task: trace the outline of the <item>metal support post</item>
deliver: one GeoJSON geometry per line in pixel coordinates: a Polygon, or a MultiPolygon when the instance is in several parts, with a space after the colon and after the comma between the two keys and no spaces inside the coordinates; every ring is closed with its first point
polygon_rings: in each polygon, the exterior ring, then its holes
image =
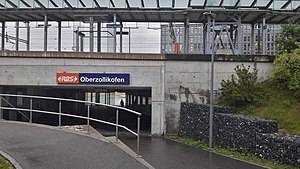
{"type": "MultiPolygon", "coordinates": [[[[2,108],[0,108],[0,120],[4,119],[3,118],[3,112],[2,108]]],[[[0,107],[3,107],[2,106],[2,97],[0,95],[0,107]]],[[[1,91],[1,90],[0,89],[0,91],[1,91]]]]}
{"type": "Polygon", "coordinates": [[[76,36],[76,52],[79,52],[79,26],[77,27],[76,36]]]}
{"type": "Polygon", "coordinates": [[[207,30],[205,24],[203,24],[203,54],[207,54],[208,53],[207,48],[207,44],[208,46],[207,41],[208,43],[207,38],[207,30]]]}
{"type": "Polygon", "coordinates": [[[97,52],[101,52],[101,22],[97,22],[97,52]]]}
{"type": "Polygon", "coordinates": [[[44,19],[44,52],[48,51],[47,50],[47,45],[48,31],[48,18],[47,14],[45,14],[44,19]]]}
{"type": "MultiPolygon", "coordinates": [[[[116,35],[116,27],[114,27],[113,30],[113,52],[116,53],[116,44],[117,40],[116,35]]],[[[116,14],[114,14],[114,19],[113,17],[114,23],[115,26],[116,24],[116,14]]]]}
{"type": "Polygon", "coordinates": [[[26,23],[27,31],[27,51],[30,51],[30,22],[28,22],[26,23]]]}
{"type": "Polygon", "coordinates": [[[234,37],[234,31],[235,33],[234,29],[235,31],[234,26],[232,23],[230,26],[230,31],[229,29],[230,34],[230,38],[232,42],[233,45],[231,47],[232,51],[235,51],[235,47],[236,41],[234,37]]]}
{"type": "Polygon", "coordinates": [[[61,115],[62,111],[61,113],[62,109],[62,104],[60,100],[59,103],[59,127],[60,129],[62,125],[61,124],[61,115]]]}
{"type": "Polygon", "coordinates": [[[116,112],[116,135],[115,133],[116,137],[116,141],[118,142],[118,132],[119,118],[119,109],[117,109],[116,112]]]}
{"type": "Polygon", "coordinates": [[[90,17],[90,38],[89,36],[90,44],[90,52],[93,52],[94,50],[94,38],[93,25],[94,21],[93,17],[90,17]]]}
{"type": "Polygon", "coordinates": [[[188,54],[189,50],[189,29],[190,25],[189,21],[189,17],[190,16],[186,15],[186,19],[184,25],[184,53],[187,54],[188,54]]]}
{"type": "Polygon", "coordinates": [[[137,123],[137,157],[141,157],[140,152],[140,116],[138,116],[137,123]]]}
{"type": "Polygon", "coordinates": [[[209,20],[207,20],[206,35],[207,35],[206,38],[206,43],[205,48],[206,46],[206,53],[204,54],[211,54],[211,41],[212,43],[211,38],[212,40],[211,36],[212,38],[211,33],[211,19],[210,17],[206,18],[209,20]]]}
{"type": "Polygon", "coordinates": [[[90,104],[88,104],[87,117],[87,134],[90,134],[90,104]]]}
{"type": "MultiPolygon", "coordinates": [[[[123,31],[122,33],[123,29],[124,28],[120,27],[120,53],[124,53],[122,52],[123,48],[122,50],[123,46],[123,31]]],[[[122,23],[121,24],[122,26],[122,23]]]]}
{"type": "Polygon", "coordinates": [[[62,26],[61,21],[58,21],[58,50],[60,53],[61,49],[61,37],[62,39],[61,34],[62,34],[61,29],[62,26]]]}
{"type": "Polygon", "coordinates": [[[5,23],[3,20],[2,25],[2,32],[1,45],[1,50],[4,50],[5,48],[5,23]]]}
{"type": "MultiPolygon", "coordinates": [[[[209,148],[212,148],[213,146],[213,121],[214,113],[213,109],[214,95],[214,63],[214,40],[213,38],[212,45],[211,62],[211,66],[210,89],[210,118],[209,123],[210,121],[209,130],[209,148]]],[[[214,28],[215,24],[215,18],[213,18],[212,29],[212,37],[214,37],[214,32],[215,32],[214,28]]]]}
{"type": "Polygon", "coordinates": [[[84,36],[79,35],[81,36],[79,36],[80,40],[80,52],[84,52],[84,36]]]}
{"type": "Polygon", "coordinates": [[[17,52],[19,49],[19,22],[17,22],[15,23],[16,33],[16,43],[15,46],[16,44],[15,48],[17,52]]]}
{"type": "Polygon", "coordinates": [[[145,105],[149,105],[149,101],[147,96],[145,100],[145,105]]]}
{"type": "MultiPolygon", "coordinates": [[[[274,44],[273,42],[273,51],[276,56],[277,54],[276,45],[277,47],[276,40],[274,44]]],[[[275,32],[274,31],[273,33],[273,39],[276,39],[277,36],[275,32]]],[[[275,27],[273,24],[273,30],[275,31],[275,27]]]]}
{"type": "Polygon", "coordinates": [[[128,37],[129,47],[128,45],[129,51],[130,54],[131,52],[131,28],[129,26],[129,32],[128,37]]]}
{"type": "Polygon", "coordinates": [[[236,54],[241,54],[242,52],[242,30],[241,19],[241,15],[238,16],[238,20],[237,35],[237,50],[236,54]]]}
{"type": "Polygon", "coordinates": [[[266,53],[266,18],[264,15],[263,19],[262,32],[262,55],[265,55],[266,53]]]}
{"type": "Polygon", "coordinates": [[[32,115],[33,104],[33,100],[34,99],[30,98],[30,116],[29,121],[30,125],[32,123],[33,113],[32,115]]]}
{"type": "Polygon", "coordinates": [[[257,35],[258,39],[257,37],[258,49],[258,54],[261,54],[261,27],[259,23],[258,25],[258,31],[257,35]]]}
{"type": "Polygon", "coordinates": [[[255,53],[255,26],[253,23],[251,26],[251,36],[250,34],[251,38],[251,55],[254,55],[255,53]]]}
{"type": "MultiPolygon", "coordinates": [[[[213,146],[213,121],[214,113],[213,108],[214,96],[213,98],[214,90],[214,56],[215,50],[214,52],[215,46],[214,40],[213,38],[211,42],[210,40],[212,47],[211,58],[211,62],[210,79],[210,106],[209,123],[209,148],[212,148],[213,146]]],[[[211,20],[212,18],[212,37],[214,37],[215,31],[215,22],[216,14],[212,13],[205,12],[204,15],[208,16],[210,19],[211,20]]]]}

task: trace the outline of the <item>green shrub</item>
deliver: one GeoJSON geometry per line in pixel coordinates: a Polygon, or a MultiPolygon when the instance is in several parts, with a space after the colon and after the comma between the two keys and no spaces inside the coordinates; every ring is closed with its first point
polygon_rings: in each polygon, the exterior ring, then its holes
{"type": "Polygon", "coordinates": [[[284,53],[276,57],[275,62],[274,61],[275,66],[273,70],[273,77],[274,79],[281,88],[287,88],[294,92],[294,96],[300,98],[300,45],[298,42],[298,48],[292,51],[292,53],[284,53]]]}
{"type": "Polygon", "coordinates": [[[297,44],[298,43],[300,42],[300,26],[299,24],[287,23],[289,24],[285,24],[281,25],[282,29],[282,31],[280,35],[278,37],[276,41],[277,45],[277,49],[280,54],[285,53],[290,53],[298,47],[297,44]]]}
{"type": "Polygon", "coordinates": [[[282,54],[281,53],[280,57],[277,57],[274,62],[275,66],[273,70],[273,78],[277,83],[280,88],[282,88],[282,89],[287,87],[292,76],[292,73],[289,65],[290,61],[290,55],[286,53],[282,54]]]}
{"type": "Polygon", "coordinates": [[[234,69],[236,73],[236,75],[233,74],[230,79],[226,80],[222,80],[220,90],[222,94],[220,100],[221,98],[221,104],[223,104],[229,106],[236,106],[236,107],[248,105],[249,103],[253,103],[258,102],[262,97],[263,99],[263,94],[261,86],[258,84],[257,79],[257,75],[258,71],[256,62],[254,64],[253,69],[254,70],[250,71],[251,66],[245,67],[245,64],[239,65],[234,69]]]}
{"type": "Polygon", "coordinates": [[[300,72],[299,72],[300,70],[298,70],[298,71],[294,73],[291,79],[289,85],[288,83],[288,88],[293,91],[294,96],[298,98],[300,98],[300,72]]]}

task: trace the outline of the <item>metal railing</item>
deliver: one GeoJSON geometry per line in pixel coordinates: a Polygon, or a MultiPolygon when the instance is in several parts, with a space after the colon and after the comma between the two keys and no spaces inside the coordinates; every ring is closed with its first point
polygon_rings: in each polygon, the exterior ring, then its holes
{"type": "MultiPolygon", "coordinates": [[[[140,119],[142,115],[142,114],[136,111],[132,110],[122,107],[111,105],[100,103],[98,103],[87,101],[78,100],[61,98],[50,97],[38,96],[24,95],[8,94],[0,94],[0,110],[8,110],[12,110],[16,111],[30,121],[27,122],[32,123],[33,116],[33,112],[38,113],[47,114],[58,115],[59,119],[58,120],[59,129],[62,125],[62,116],[77,118],[87,120],[87,134],[90,134],[90,121],[98,122],[101,123],[113,126],[115,126],[115,131],[116,141],[120,140],[119,139],[119,128],[122,128],[131,133],[137,137],[137,148],[136,153],[139,158],[140,156],[140,119]],[[90,109],[91,105],[95,105],[108,107],[116,109],[116,123],[114,123],[90,117],[90,109]],[[69,102],[77,103],[81,103],[87,105],[87,117],[78,115],[63,113],[62,110],[62,101],[69,102]],[[137,132],[135,132],[127,127],[124,126],[119,124],[119,110],[123,110],[132,114],[138,115],[137,116],[137,132]],[[48,100],[53,100],[58,101],[58,112],[48,111],[43,110],[33,109],[33,102],[35,99],[48,100]],[[15,107],[5,98],[4,97],[26,98],[30,99],[29,108],[19,108],[15,107]],[[3,100],[11,107],[6,107],[2,105],[2,100],[3,100]],[[29,112],[29,118],[23,113],[20,111],[29,112]]],[[[3,119],[3,115],[2,111],[0,113],[0,119],[3,119]]]]}

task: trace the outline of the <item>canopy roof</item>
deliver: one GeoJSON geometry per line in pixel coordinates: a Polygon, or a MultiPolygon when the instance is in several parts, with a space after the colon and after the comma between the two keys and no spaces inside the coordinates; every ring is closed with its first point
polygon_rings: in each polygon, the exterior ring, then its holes
{"type": "Polygon", "coordinates": [[[0,0],[0,21],[43,21],[46,13],[49,21],[87,21],[89,17],[93,17],[95,21],[109,22],[113,21],[113,15],[116,14],[118,22],[183,22],[189,16],[190,22],[199,23],[206,21],[203,12],[212,12],[217,14],[216,21],[223,22],[229,22],[236,21],[237,16],[241,16],[242,23],[256,23],[262,21],[263,16],[266,16],[266,23],[278,24],[291,21],[292,22],[300,23],[300,0],[0,0]]]}

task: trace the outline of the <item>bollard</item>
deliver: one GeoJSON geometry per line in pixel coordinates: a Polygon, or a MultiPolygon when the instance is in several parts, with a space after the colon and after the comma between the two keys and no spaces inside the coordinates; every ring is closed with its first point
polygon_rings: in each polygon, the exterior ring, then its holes
{"type": "MultiPolygon", "coordinates": [[[[2,108],[0,108],[0,120],[4,119],[3,118],[3,113],[2,108]]],[[[3,107],[2,106],[2,97],[0,95],[0,107],[3,107]]]]}
{"type": "Polygon", "coordinates": [[[118,132],[119,118],[119,111],[117,108],[116,113],[116,140],[118,143],[118,132]]]}
{"type": "Polygon", "coordinates": [[[87,117],[87,134],[90,134],[90,104],[88,104],[87,117]]]}
{"type": "Polygon", "coordinates": [[[33,100],[34,99],[30,98],[30,115],[29,122],[31,125],[32,121],[32,114],[33,104],[33,100]]]}
{"type": "Polygon", "coordinates": [[[138,122],[137,127],[137,157],[141,157],[140,152],[140,116],[138,116],[138,119],[137,124],[138,122]]]}
{"type": "Polygon", "coordinates": [[[61,117],[62,105],[61,101],[59,101],[59,128],[61,128],[61,117]]]}

